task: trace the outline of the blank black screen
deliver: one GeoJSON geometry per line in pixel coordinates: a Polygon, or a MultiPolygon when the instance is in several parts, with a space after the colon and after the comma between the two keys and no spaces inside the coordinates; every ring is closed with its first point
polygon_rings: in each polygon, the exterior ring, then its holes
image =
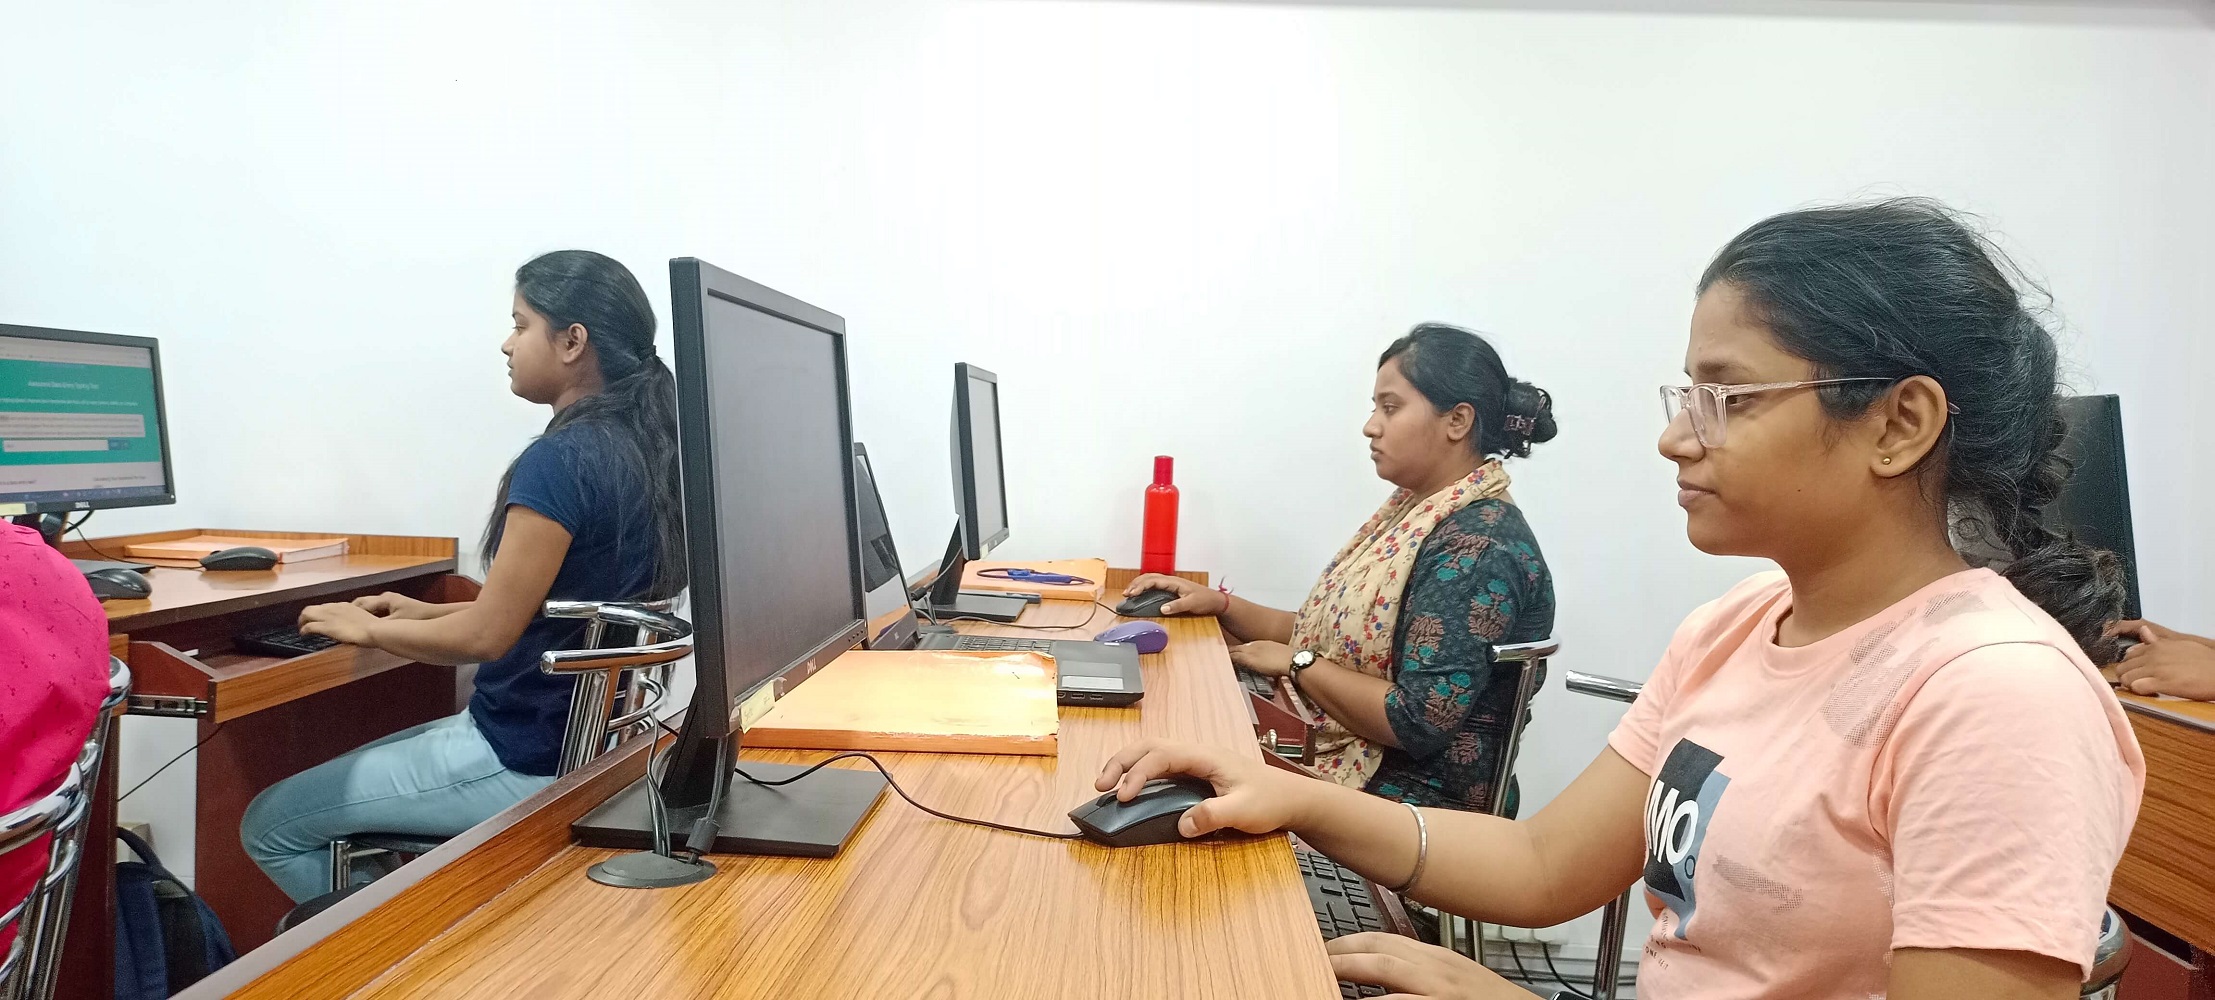
{"type": "Polygon", "coordinates": [[[704,296],[703,339],[715,487],[723,649],[700,654],[721,656],[730,698],[736,701],[850,625],[856,617],[852,560],[855,549],[845,485],[851,457],[842,426],[834,335],[710,295],[704,296]]]}

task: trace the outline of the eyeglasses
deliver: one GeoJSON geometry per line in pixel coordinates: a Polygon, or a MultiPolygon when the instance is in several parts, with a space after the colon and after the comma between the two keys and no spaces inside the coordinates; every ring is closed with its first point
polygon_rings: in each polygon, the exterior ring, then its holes
{"type": "MultiPolygon", "coordinates": [[[[1818,380],[1723,385],[1719,384],[1698,384],[1686,386],[1662,386],[1659,390],[1668,421],[1673,425],[1680,413],[1689,412],[1696,436],[1705,448],[1719,448],[1724,444],[1727,425],[1728,399],[1772,390],[1804,388],[1865,382],[1892,382],[1897,380],[1883,377],[1855,377],[1818,380]]],[[[1949,403],[1949,411],[1957,412],[1949,403]]]]}

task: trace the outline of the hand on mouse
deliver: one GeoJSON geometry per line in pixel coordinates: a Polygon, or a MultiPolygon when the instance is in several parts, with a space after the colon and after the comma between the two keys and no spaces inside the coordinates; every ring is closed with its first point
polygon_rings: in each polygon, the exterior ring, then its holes
{"type": "Polygon", "coordinates": [[[2109,622],[2104,629],[2104,634],[2111,636],[2125,636],[2147,643],[2163,640],[2182,640],[2215,647],[2215,638],[2194,635],[2177,631],[2147,620],[2138,619],[2109,622]]]}
{"type": "Polygon", "coordinates": [[[299,631],[304,634],[321,635],[346,644],[361,646],[372,645],[369,628],[378,619],[368,611],[349,603],[334,603],[306,607],[299,617],[299,631]]]}
{"type": "Polygon", "coordinates": [[[1332,939],[1326,945],[1336,978],[1354,983],[1380,985],[1402,1000],[1506,1000],[1511,997],[1529,1000],[1530,994],[1475,961],[1447,949],[1388,933],[1360,933],[1332,939]]]}
{"type": "Polygon", "coordinates": [[[2165,695],[2203,701],[2215,701],[2215,646],[2195,641],[2193,637],[2171,632],[2164,638],[2150,626],[2139,633],[2143,641],[2127,650],[2123,660],[2113,666],[2117,681],[2127,690],[2142,695],[2165,695]]]}
{"type": "Polygon", "coordinates": [[[1133,580],[1122,594],[1127,598],[1148,590],[1166,590],[1178,595],[1159,610],[1162,615],[1184,615],[1217,616],[1228,610],[1230,599],[1228,595],[1200,584],[1178,577],[1160,574],[1144,574],[1133,580]]]}
{"type": "Polygon", "coordinates": [[[1229,828],[1258,835],[1292,827],[1303,811],[1310,788],[1319,782],[1277,769],[1226,748],[1148,740],[1126,747],[1106,763],[1094,786],[1101,792],[1113,790],[1121,801],[1129,801],[1149,780],[1174,775],[1186,775],[1208,781],[1216,795],[1187,810],[1178,824],[1180,835],[1190,838],[1229,828]]]}

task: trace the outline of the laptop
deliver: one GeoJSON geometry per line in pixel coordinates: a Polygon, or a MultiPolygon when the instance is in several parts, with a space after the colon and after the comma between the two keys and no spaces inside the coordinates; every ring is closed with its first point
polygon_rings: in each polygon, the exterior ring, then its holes
{"type": "Polygon", "coordinates": [[[1144,696],[1138,651],[1134,646],[1077,640],[1056,640],[959,634],[944,626],[924,626],[913,609],[865,447],[857,441],[853,448],[866,615],[869,623],[864,645],[871,650],[945,650],[1042,653],[1055,658],[1059,681],[1057,702],[1066,706],[1131,706],[1144,696]]]}

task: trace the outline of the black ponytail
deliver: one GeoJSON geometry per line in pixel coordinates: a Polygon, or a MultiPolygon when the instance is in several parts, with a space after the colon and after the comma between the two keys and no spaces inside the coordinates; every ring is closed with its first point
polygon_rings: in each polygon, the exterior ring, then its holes
{"type": "MultiPolygon", "coordinates": [[[[589,251],[567,250],[545,254],[526,263],[516,273],[516,291],[530,307],[548,319],[551,332],[583,325],[602,374],[603,389],[557,412],[542,433],[549,434],[569,426],[588,426],[604,434],[606,447],[577,450],[579,461],[607,464],[613,468],[587,471],[623,473],[598,479],[639,482],[642,493],[635,499],[650,511],[655,575],[647,593],[631,596],[649,601],[672,597],[685,588],[688,581],[676,436],[676,403],[673,373],[654,351],[655,320],[650,302],[632,272],[610,257],[589,251]]],[[[483,557],[488,566],[499,547],[515,466],[513,462],[500,479],[496,503],[483,537],[483,557]]]]}
{"type": "Polygon", "coordinates": [[[1760,222],[1729,242],[1702,276],[1699,289],[1727,282],[1741,293],[1784,350],[1813,364],[1816,378],[1874,377],[1889,380],[1819,388],[1826,412],[1837,420],[1860,416],[1898,380],[1920,375],[1936,379],[1955,408],[1937,447],[1916,471],[1941,489],[1958,546],[1974,561],[1987,561],[2071,634],[2095,663],[2114,662],[2120,649],[2102,628],[2121,615],[2126,591],[2119,559],[2047,527],[2043,515],[2070,477],[2069,463],[2057,452],[2066,431],[2059,409],[2056,342],[2026,304],[2017,284],[2034,289],[2002,251],[1943,205],[1927,199],[1900,199],[1787,213],[1760,222]]]}
{"type": "Polygon", "coordinates": [[[1552,440],[1557,434],[1550,395],[1534,385],[1510,377],[1495,349],[1477,333],[1447,324],[1425,322],[1389,345],[1378,360],[1378,368],[1397,359],[1402,376],[1442,414],[1465,402],[1475,411],[1477,430],[1474,446],[1480,456],[1528,457],[1533,444],[1552,440]]]}

